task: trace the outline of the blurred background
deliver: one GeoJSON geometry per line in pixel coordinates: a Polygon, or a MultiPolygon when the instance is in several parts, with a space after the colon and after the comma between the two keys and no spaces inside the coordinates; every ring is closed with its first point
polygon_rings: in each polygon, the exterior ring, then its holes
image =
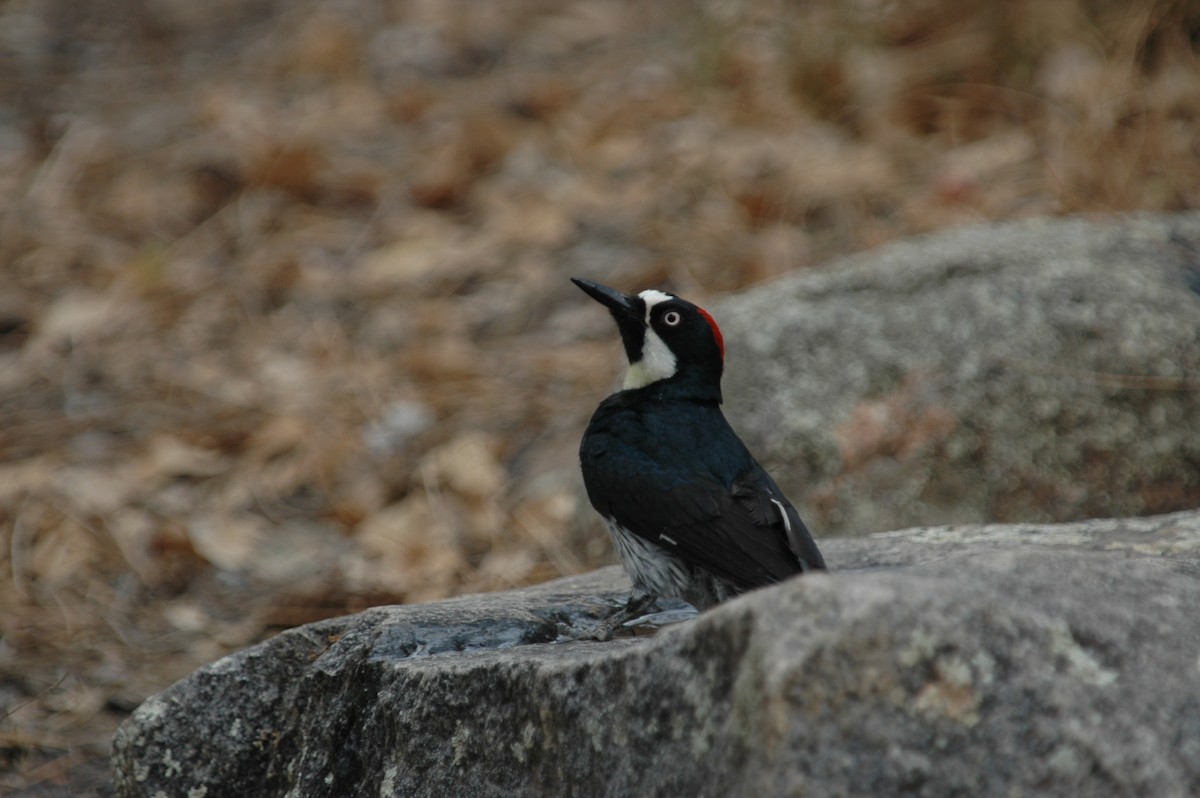
{"type": "Polygon", "coordinates": [[[1200,207],[1200,2],[1092,0],[809,0],[658,0],[212,0],[0,0],[0,793],[19,795],[107,795],[106,748],[116,725],[147,696],[206,662],[294,625],[383,603],[410,602],[532,583],[616,561],[582,495],[575,448],[590,411],[617,380],[621,353],[609,318],[566,280],[584,275],[628,291],[660,286],[699,301],[917,232],[1036,215],[1200,207]]]}

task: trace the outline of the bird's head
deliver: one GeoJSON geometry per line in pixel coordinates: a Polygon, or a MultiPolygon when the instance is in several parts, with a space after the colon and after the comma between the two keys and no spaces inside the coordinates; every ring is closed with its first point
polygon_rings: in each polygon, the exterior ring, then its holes
{"type": "Polygon", "coordinates": [[[724,343],[718,325],[705,310],[672,294],[655,290],[647,290],[635,295],[628,295],[591,281],[572,277],[572,282],[594,299],[606,306],[616,321],[629,363],[624,389],[634,389],[677,377],[679,382],[720,399],[720,381],[723,369],[724,343]]]}

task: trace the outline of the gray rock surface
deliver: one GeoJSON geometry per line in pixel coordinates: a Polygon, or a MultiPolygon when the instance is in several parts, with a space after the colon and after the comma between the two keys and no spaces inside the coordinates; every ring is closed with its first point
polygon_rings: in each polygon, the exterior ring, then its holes
{"type": "Polygon", "coordinates": [[[456,796],[509,796],[1040,795],[1185,796],[1200,789],[1200,512],[1129,520],[1097,520],[1065,525],[925,528],[823,543],[834,573],[801,578],[753,593],[654,635],[593,644],[558,637],[562,631],[581,627],[628,586],[616,568],[524,590],[415,606],[385,607],[296,629],[208,666],[146,702],[122,727],[114,742],[114,767],[120,796],[456,796]]]}
{"type": "Polygon", "coordinates": [[[712,307],[727,340],[726,412],[743,437],[798,505],[817,535],[850,535],[920,524],[1063,520],[1158,513],[1200,506],[1200,212],[1170,216],[1040,220],[968,228],[902,242],[754,289],[712,307]]]}

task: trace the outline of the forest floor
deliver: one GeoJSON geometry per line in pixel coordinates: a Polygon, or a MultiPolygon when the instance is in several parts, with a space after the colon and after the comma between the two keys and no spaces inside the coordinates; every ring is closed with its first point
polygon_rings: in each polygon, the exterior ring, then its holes
{"type": "Polygon", "coordinates": [[[615,382],[620,351],[609,319],[566,280],[581,275],[627,290],[661,286],[700,301],[917,232],[1030,215],[1175,210],[1200,207],[1200,6],[1183,2],[874,2],[513,0],[494,4],[449,0],[219,0],[6,0],[0,7],[0,793],[27,796],[110,794],[105,758],[114,728],[145,698],[204,663],[291,626],[385,602],[411,602],[527,584],[612,561],[606,538],[582,500],[574,450],[590,411],[615,382]]]}

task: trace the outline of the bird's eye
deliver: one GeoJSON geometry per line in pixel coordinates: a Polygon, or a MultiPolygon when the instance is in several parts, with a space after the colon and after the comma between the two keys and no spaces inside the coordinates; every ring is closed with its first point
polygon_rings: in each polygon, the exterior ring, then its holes
{"type": "Polygon", "coordinates": [[[681,321],[681,316],[679,312],[675,311],[668,311],[663,317],[663,322],[669,326],[677,326],[681,321]]]}

